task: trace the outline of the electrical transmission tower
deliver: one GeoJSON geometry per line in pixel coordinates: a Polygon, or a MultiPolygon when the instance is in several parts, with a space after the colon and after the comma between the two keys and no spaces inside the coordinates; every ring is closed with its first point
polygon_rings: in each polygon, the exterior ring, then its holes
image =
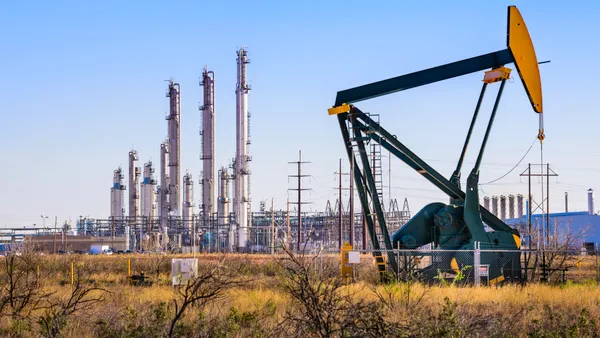
{"type": "Polygon", "coordinates": [[[352,177],[350,177],[350,187],[346,188],[343,188],[342,183],[342,176],[351,174],[342,172],[342,158],[339,161],[339,171],[335,173],[338,177],[338,187],[336,188],[338,191],[338,202],[337,206],[338,224],[338,247],[341,249],[343,243],[344,235],[343,213],[342,194],[344,190],[350,191],[350,198],[348,208],[348,213],[350,222],[348,230],[349,230],[349,243],[352,245],[354,241],[353,216],[354,216],[353,199],[352,193],[353,193],[352,181],[352,177]]]}
{"type": "Polygon", "coordinates": [[[289,203],[297,204],[298,219],[297,224],[297,249],[299,253],[301,249],[302,237],[302,204],[311,204],[308,202],[302,201],[302,191],[311,190],[310,188],[302,188],[302,179],[311,175],[302,175],[302,164],[306,164],[311,162],[303,162],[302,159],[301,151],[300,149],[298,161],[288,162],[290,164],[297,164],[297,175],[288,175],[288,177],[293,177],[297,179],[297,188],[293,188],[287,189],[293,191],[297,191],[297,201],[289,203]]]}
{"type": "MultiPolygon", "coordinates": [[[[527,233],[528,237],[527,242],[528,248],[531,249],[532,244],[532,214],[539,209],[541,211],[541,215],[540,219],[541,223],[538,229],[537,243],[538,251],[541,247],[542,253],[542,263],[540,267],[542,270],[541,281],[544,282],[548,280],[548,267],[546,263],[546,253],[547,245],[550,241],[549,236],[550,222],[549,201],[550,189],[549,178],[559,176],[555,171],[551,169],[549,163],[543,164],[537,164],[540,168],[540,173],[532,173],[532,164],[529,163],[528,168],[519,175],[522,176],[528,177],[528,195],[527,218],[527,233]],[[531,177],[541,177],[541,200],[539,203],[534,200],[531,189],[531,177]],[[544,176],[546,179],[546,189],[544,192],[544,176]],[[546,203],[546,208],[544,208],[544,203],[546,203]],[[532,208],[535,203],[535,209],[532,208]]],[[[525,272],[525,276],[527,276],[527,269],[525,272]]],[[[554,226],[554,231],[556,231],[556,226],[554,226]]]]}

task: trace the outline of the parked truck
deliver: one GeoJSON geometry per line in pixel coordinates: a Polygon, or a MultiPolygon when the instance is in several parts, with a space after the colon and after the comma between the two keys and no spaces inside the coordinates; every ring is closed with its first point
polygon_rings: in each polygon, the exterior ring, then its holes
{"type": "Polygon", "coordinates": [[[91,245],[90,249],[90,253],[91,255],[108,254],[112,254],[112,251],[108,245],[91,245]]]}

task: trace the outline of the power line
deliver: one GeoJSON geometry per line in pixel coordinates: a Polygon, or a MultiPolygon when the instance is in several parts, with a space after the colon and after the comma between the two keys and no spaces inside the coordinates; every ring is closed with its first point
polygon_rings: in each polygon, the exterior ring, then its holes
{"type": "Polygon", "coordinates": [[[537,138],[536,138],[531,145],[527,151],[522,157],[516,165],[512,167],[509,171],[500,177],[494,180],[490,181],[489,182],[480,184],[481,185],[487,185],[493,183],[502,179],[508,175],[515,169],[516,169],[525,158],[531,150],[534,144],[538,141],[537,138]]]}

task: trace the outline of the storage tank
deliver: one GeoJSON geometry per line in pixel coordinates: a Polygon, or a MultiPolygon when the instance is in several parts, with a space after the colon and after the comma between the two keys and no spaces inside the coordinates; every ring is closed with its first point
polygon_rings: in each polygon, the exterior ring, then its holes
{"type": "Polygon", "coordinates": [[[500,197],[500,218],[502,221],[506,221],[506,196],[502,195],[500,197]]]}
{"type": "Polygon", "coordinates": [[[511,194],[508,197],[508,207],[509,213],[508,211],[509,217],[508,215],[509,219],[514,219],[515,217],[515,196],[511,194]]]}

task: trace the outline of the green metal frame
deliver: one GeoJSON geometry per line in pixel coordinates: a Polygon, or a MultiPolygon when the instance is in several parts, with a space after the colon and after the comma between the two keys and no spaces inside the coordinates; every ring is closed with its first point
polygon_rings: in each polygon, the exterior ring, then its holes
{"type": "MultiPolygon", "coordinates": [[[[355,121],[351,124],[357,129],[369,131],[367,137],[378,143],[387,150],[399,159],[418,172],[425,178],[450,197],[450,198],[459,202],[464,202],[467,194],[430,166],[396,138],[367,115],[357,108],[353,107],[351,112],[337,115],[340,124],[346,131],[342,130],[342,135],[348,151],[349,160],[352,161],[351,141],[348,135],[346,124],[351,118],[355,121]]],[[[483,220],[495,231],[506,231],[518,235],[518,231],[508,226],[497,217],[482,206],[480,208],[483,220]]],[[[357,161],[355,161],[355,182],[357,187],[364,183],[363,175],[358,166],[357,161]]],[[[366,151],[359,148],[359,151],[366,151]]]]}
{"type": "MultiPolygon", "coordinates": [[[[541,142],[544,138],[542,119],[542,92],[537,59],[531,39],[523,18],[515,6],[508,6],[508,17],[506,49],[380,81],[337,92],[334,107],[327,112],[337,115],[348,157],[353,166],[354,178],[378,264],[382,262],[381,247],[376,234],[375,223],[379,224],[390,266],[396,271],[398,265],[392,251],[395,244],[408,248],[432,242],[438,247],[451,249],[471,249],[475,245],[480,248],[511,249],[521,248],[519,231],[510,227],[479,204],[478,186],[479,178],[479,169],[503,91],[510,69],[501,68],[507,64],[514,63],[534,111],[540,114],[540,127],[538,137],[541,142]],[[489,69],[495,69],[495,73],[488,73],[485,79],[456,168],[448,180],[436,171],[361,110],[353,105],[357,102],[489,69]],[[415,170],[449,196],[451,204],[433,203],[426,206],[390,238],[368,158],[365,144],[372,141],[378,143],[392,154],[415,170]],[[488,84],[502,80],[475,164],[467,179],[466,192],[462,191],[460,182],[462,165],[488,84]],[[495,231],[485,232],[484,223],[495,231]],[[353,148],[354,142],[358,150],[358,161],[353,148]]],[[[500,282],[505,276],[502,269],[515,269],[519,272],[507,276],[520,278],[520,262],[518,253],[497,254],[489,252],[482,256],[490,265],[490,276],[500,282]]],[[[454,271],[459,259],[454,259],[448,264],[454,271]]],[[[379,271],[384,272],[385,268],[380,266],[379,271]]]]}
{"type": "Polygon", "coordinates": [[[421,86],[488,69],[500,67],[515,61],[512,53],[508,48],[503,50],[455,62],[432,68],[384,80],[338,92],[336,98],[334,107],[344,104],[349,104],[421,86]]]}
{"type": "MultiPolygon", "coordinates": [[[[364,141],[375,141],[387,150],[419,173],[450,197],[451,204],[464,204],[465,209],[464,216],[472,226],[468,228],[474,238],[481,239],[486,238],[482,221],[496,231],[519,235],[516,229],[511,228],[486,209],[479,205],[477,187],[480,164],[505,82],[503,79],[498,95],[479,154],[477,163],[467,181],[467,193],[462,191],[460,185],[460,173],[464,158],[487,85],[484,82],[479,98],[456,169],[449,180],[435,170],[405,146],[395,137],[355,106],[350,105],[350,111],[338,115],[338,119],[350,163],[354,163],[354,178],[373,248],[379,271],[383,273],[386,269],[382,265],[381,249],[375,229],[375,222],[379,225],[383,237],[389,264],[393,271],[397,271],[398,263],[392,251],[393,245],[389,235],[381,203],[378,196],[364,141]],[[352,146],[352,141],[356,142],[360,161],[357,161],[352,146]],[[352,129],[352,137],[348,129],[349,124],[352,129]],[[362,170],[358,163],[362,163],[362,170]]],[[[436,67],[338,92],[335,106],[352,103],[424,85],[491,68],[496,68],[515,61],[509,49],[499,51],[436,67]]],[[[442,205],[434,205],[431,210],[442,205]]]]}

